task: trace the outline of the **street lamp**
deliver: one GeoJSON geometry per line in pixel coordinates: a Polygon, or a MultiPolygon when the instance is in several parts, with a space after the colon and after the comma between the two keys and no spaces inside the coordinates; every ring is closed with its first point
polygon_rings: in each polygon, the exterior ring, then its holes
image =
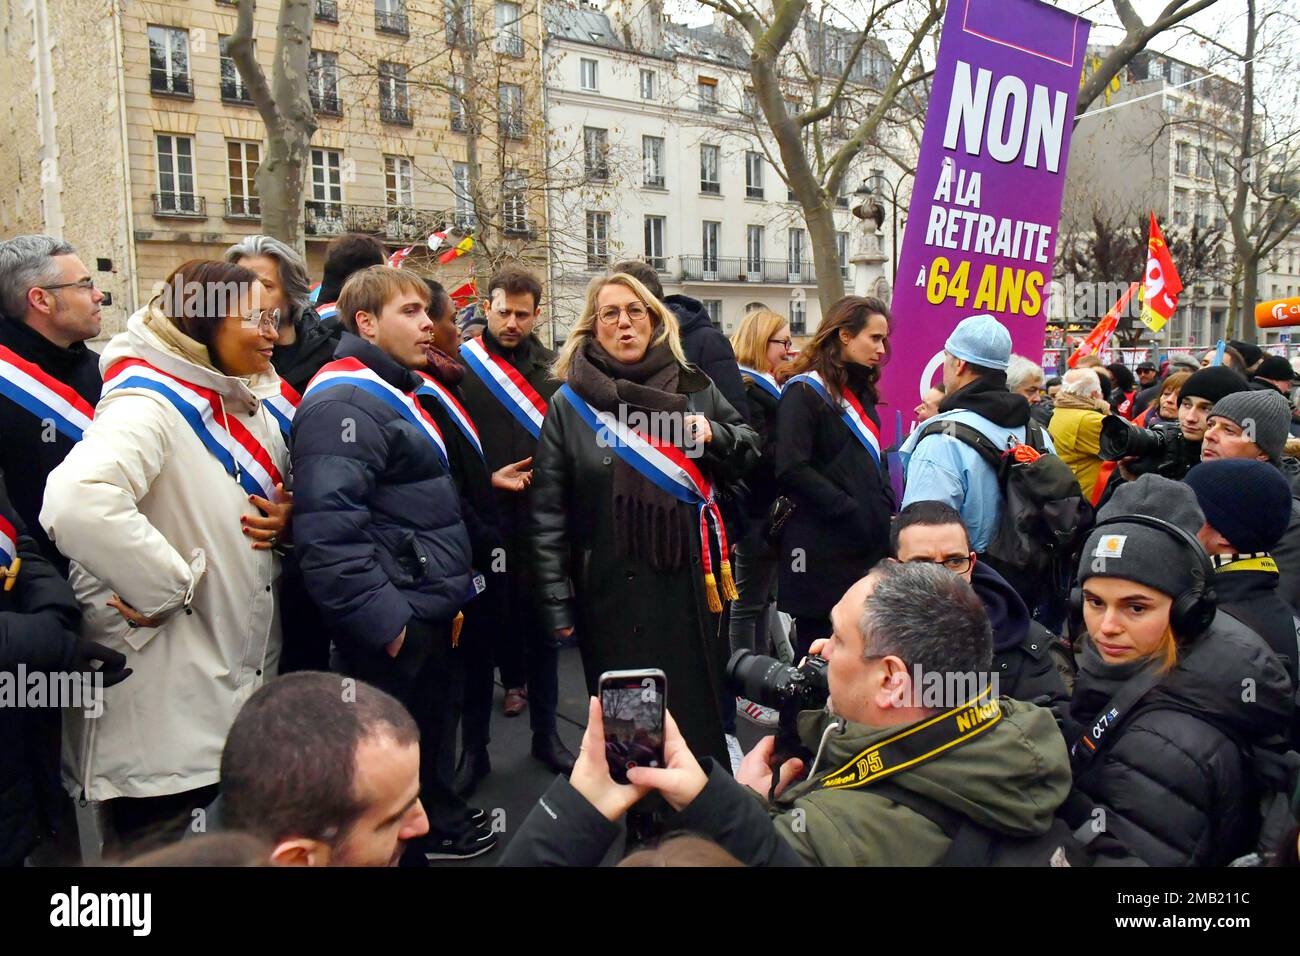
{"type": "MultiPolygon", "coordinates": [[[[888,198],[891,204],[891,288],[897,285],[898,245],[898,216],[897,189],[902,181],[902,175],[897,182],[891,183],[882,172],[876,172],[855,191],[854,195],[860,197],[862,201],[858,209],[865,209],[867,201],[879,196],[885,199],[885,187],[888,187],[888,198]]],[[[876,220],[883,225],[883,208],[877,204],[880,213],[876,220]]],[[[871,213],[865,212],[858,217],[865,218],[871,213]]]]}

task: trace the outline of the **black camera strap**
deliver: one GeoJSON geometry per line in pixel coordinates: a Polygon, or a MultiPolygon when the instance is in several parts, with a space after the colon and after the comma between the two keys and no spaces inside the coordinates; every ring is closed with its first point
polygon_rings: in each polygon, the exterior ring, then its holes
{"type": "Polygon", "coordinates": [[[1002,710],[997,700],[991,696],[991,684],[969,702],[905,729],[864,749],[836,770],[822,776],[818,785],[820,789],[843,790],[867,786],[900,771],[913,768],[971,740],[989,730],[1002,719],[1002,710]]]}
{"type": "Polygon", "coordinates": [[[1159,668],[1151,666],[1127,680],[1092,722],[1070,746],[1070,757],[1076,780],[1104,749],[1107,740],[1112,740],[1121,725],[1131,716],[1134,709],[1144,696],[1160,682],[1164,674],[1159,668]]]}

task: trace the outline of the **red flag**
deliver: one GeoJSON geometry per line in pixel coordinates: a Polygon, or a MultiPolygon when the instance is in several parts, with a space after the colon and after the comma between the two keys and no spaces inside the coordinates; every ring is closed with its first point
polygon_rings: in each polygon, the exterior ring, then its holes
{"type": "Polygon", "coordinates": [[[438,261],[441,265],[449,263],[460,256],[465,254],[473,248],[474,242],[473,237],[466,237],[454,246],[439,256],[438,261]]]}
{"type": "Polygon", "coordinates": [[[455,306],[458,308],[464,303],[472,301],[477,298],[477,290],[474,280],[471,280],[449,293],[449,295],[455,306]]]}
{"type": "Polygon", "coordinates": [[[1138,283],[1133,282],[1077,348],[1067,361],[1069,367],[1073,369],[1081,358],[1100,353],[1115,332],[1120,318],[1138,287],[1138,283]]]}
{"type": "Polygon", "coordinates": [[[1144,324],[1153,332],[1159,332],[1174,313],[1183,286],[1153,212],[1150,214],[1148,256],[1141,297],[1142,304],[1141,317],[1144,324]]]}
{"type": "Polygon", "coordinates": [[[404,260],[414,251],[413,245],[395,251],[390,256],[388,260],[388,266],[395,268],[402,268],[404,260]]]}

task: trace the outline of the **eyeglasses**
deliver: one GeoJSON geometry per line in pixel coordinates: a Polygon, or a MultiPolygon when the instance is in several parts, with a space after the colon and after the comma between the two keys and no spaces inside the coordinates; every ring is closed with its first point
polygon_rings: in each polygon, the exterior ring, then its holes
{"type": "Polygon", "coordinates": [[[597,314],[598,321],[605,325],[612,325],[618,322],[620,314],[625,313],[631,322],[636,322],[646,319],[650,313],[645,305],[639,302],[634,302],[624,307],[610,306],[600,310],[597,314]]]}
{"type": "Polygon", "coordinates": [[[769,344],[776,344],[781,345],[784,350],[788,351],[792,349],[794,343],[792,338],[770,338],[768,341],[769,344]]]}
{"type": "Polygon", "coordinates": [[[88,277],[76,281],[38,287],[48,291],[52,291],[67,288],[76,288],[85,291],[93,290],[96,288],[93,278],[88,277]]]}
{"type": "Polygon", "coordinates": [[[282,323],[282,313],[280,308],[270,310],[256,310],[241,318],[241,324],[246,328],[256,327],[260,333],[274,332],[278,333],[282,323]]]}
{"type": "Polygon", "coordinates": [[[910,559],[907,563],[930,563],[937,564],[956,574],[965,574],[972,566],[972,559],[970,554],[957,556],[956,555],[937,560],[921,557],[910,559]]]}

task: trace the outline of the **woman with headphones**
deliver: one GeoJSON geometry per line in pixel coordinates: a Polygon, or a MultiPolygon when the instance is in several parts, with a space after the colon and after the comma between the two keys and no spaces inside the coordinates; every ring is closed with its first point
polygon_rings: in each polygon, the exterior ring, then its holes
{"type": "Polygon", "coordinates": [[[1076,797],[1069,822],[1109,834],[1148,865],[1223,865],[1255,848],[1260,819],[1249,751],[1285,739],[1293,703],[1293,689],[1283,665],[1258,635],[1227,615],[1217,615],[1211,562],[1195,536],[1205,519],[1189,486],[1151,474],[1119,487],[1085,544],[1071,603],[1084,628],[1076,687],[1062,726],[1073,763],[1076,797]]]}

